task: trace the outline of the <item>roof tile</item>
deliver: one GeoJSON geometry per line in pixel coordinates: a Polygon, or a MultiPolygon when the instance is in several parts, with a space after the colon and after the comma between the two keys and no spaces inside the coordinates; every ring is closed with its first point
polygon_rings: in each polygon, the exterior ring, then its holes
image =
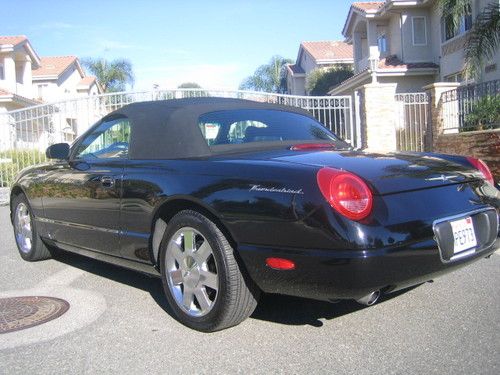
{"type": "Polygon", "coordinates": [[[295,64],[288,64],[288,67],[290,71],[294,74],[304,74],[305,72],[299,65],[295,64]]]}
{"type": "Polygon", "coordinates": [[[417,69],[434,68],[438,68],[438,65],[430,62],[408,63],[403,62],[395,55],[391,55],[387,57],[380,60],[378,65],[379,69],[389,70],[392,69],[417,69]]]}
{"type": "Polygon", "coordinates": [[[82,78],[78,84],[78,85],[85,86],[90,86],[96,81],[96,77],[94,76],[87,76],[83,78],[82,78]]]}
{"type": "Polygon", "coordinates": [[[0,45],[11,45],[15,46],[27,40],[27,37],[23,35],[19,35],[21,36],[0,36],[0,45]]]}
{"type": "Polygon", "coordinates": [[[384,4],[386,2],[382,1],[379,1],[375,2],[354,2],[351,6],[363,12],[370,11],[376,11],[381,8],[384,4]]]}
{"type": "Polygon", "coordinates": [[[304,49],[308,51],[314,58],[316,60],[324,60],[347,59],[353,59],[353,46],[341,41],[307,41],[301,43],[304,49]]]}
{"type": "Polygon", "coordinates": [[[73,63],[76,61],[77,57],[75,56],[54,56],[50,57],[41,57],[41,63],[39,68],[33,69],[32,73],[33,77],[60,75],[73,63]]]}

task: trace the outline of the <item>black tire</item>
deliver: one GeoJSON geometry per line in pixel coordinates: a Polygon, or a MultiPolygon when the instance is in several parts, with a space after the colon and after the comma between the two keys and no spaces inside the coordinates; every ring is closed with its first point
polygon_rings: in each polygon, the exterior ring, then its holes
{"type": "Polygon", "coordinates": [[[31,207],[27,198],[23,193],[22,193],[12,198],[12,222],[14,230],[14,234],[19,253],[22,258],[27,261],[37,261],[51,258],[51,254],[47,246],[43,242],[39,236],[37,230],[36,222],[32,212],[31,207]],[[16,217],[17,211],[22,208],[26,208],[30,219],[31,233],[31,245],[29,249],[22,245],[22,241],[19,235],[16,225],[17,221],[16,217]]]}
{"type": "Polygon", "coordinates": [[[234,251],[227,239],[217,226],[210,220],[198,212],[190,210],[184,210],[175,215],[169,222],[160,247],[160,264],[163,286],[166,297],[177,319],[186,326],[202,332],[213,332],[237,325],[251,315],[256,307],[260,292],[254,284],[241,270],[235,257],[234,251]],[[182,254],[184,260],[189,258],[185,240],[187,233],[193,228],[192,241],[194,251],[190,254],[197,254],[199,244],[207,241],[211,252],[203,266],[199,266],[200,261],[193,260],[191,267],[193,273],[198,269],[198,281],[194,280],[190,286],[189,271],[181,271],[180,261],[173,255],[175,243],[180,250],[178,257],[182,254]],[[214,290],[202,283],[200,276],[203,271],[207,272],[208,267],[212,267],[211,272],[217,276],[218,289],[214,290]],[[196,294],[200,289],[214,300],[207,299],[211,306],[203,310],[196,294]],[[187,311],[186,303],[179,301],[192,285],[196,285],[188,291],[193,295],[191,305],[195,311],[187,311]],[[177,277],[182,277],[182,281],[175,283],[172,276],[174,272],[178,272],[177,277]],[[179,269],[175,270],[177,264],[179,269]]]}

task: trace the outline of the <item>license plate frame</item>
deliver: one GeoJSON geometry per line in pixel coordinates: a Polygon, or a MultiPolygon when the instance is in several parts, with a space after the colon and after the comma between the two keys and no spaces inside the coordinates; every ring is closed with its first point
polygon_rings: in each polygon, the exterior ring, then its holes
{"type": "Polygon", "coordinates": [[[474,227],[474,223],[470,215],[462,218],[454,220],[450,220],[449,223],[451,227],[454,241],[453,250],[454,255],[457,255],[468,250],[474,249],[478,243],[474,227]]]}

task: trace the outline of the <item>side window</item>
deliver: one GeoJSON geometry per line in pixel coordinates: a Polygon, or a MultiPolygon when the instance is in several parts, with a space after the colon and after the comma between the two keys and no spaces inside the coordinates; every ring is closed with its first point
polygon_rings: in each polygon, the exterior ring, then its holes
{"type": "Polygon", "coordinates": [[[122,117],[104,122],[85,138],[79,146],[75,158],[90,159],[128,158],[128,154],[130,137],[130,124],[127,118],[122,117]]]}

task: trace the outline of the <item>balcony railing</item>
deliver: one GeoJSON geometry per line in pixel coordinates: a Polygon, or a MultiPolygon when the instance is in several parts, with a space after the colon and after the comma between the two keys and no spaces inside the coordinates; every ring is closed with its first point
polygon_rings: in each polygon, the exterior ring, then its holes
{"type": "Polygon", "coordinates": [[[359,73],[360,72],[369,68],[369,61],[367,57],[365,57],[355,61],[355,74],[359,73]]]}

